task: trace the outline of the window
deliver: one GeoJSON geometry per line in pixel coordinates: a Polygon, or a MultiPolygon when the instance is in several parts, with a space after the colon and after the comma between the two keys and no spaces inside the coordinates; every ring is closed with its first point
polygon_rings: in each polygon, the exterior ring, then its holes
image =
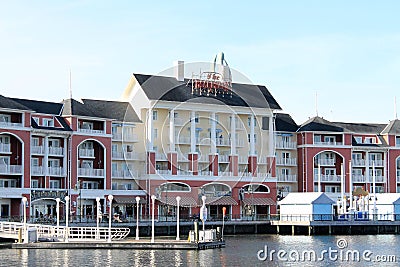
{"type": "Polygon", "coordinates": [[[362,143],[362,137],[358,136],[355,136],[354,138],[357,144],[358,142],[359,144],[362,143]]]}
{"type": "Polygon", "coordinates": [[[39,188],[39,185],[38,180],[31,180],[31,188],[39,188]]]}
{"type": "MultiPolygon", "coordinates": [[[[257,143],[257,134],[254,134],[254,143],[257,143]]],[[[252,142],[250,140],[250,134],[248,134],[248,142],[252,142]]]]}
{"type": "Polygon", "coordinates": [[[362,176],[362,169],[357,169],[353,168],[352,171],[352,175],[355,176],[362,176]]]}
{"type": "Polygon", "coordinates": [[[153,138],[156,138],[154,139],[158,138],[158,129],[156,128],[154,129],[153,130],[153,138]]]}
{"type": "Polygon", "coordinates": [[[382,160],[382,154],[376,153],[370,153],[369,156],[369,160],[373,161],[382,160]]]}
{"type": "Polygon", "coordinates": [[[358,160],[362,160],[362,153],[353,153],[352,155],[352,159],[357,161],[358,160]]]}
{"type": "Polygon", "coordinates": [[[251,127],[251,121],[253,117],[254,119],[254,126],[257,126],[257,121],[256,117],[250,116],[248,118],[248,127],[251,127]]]}
{"type": "Polygon", "coordinates": [[[84,168],[88,168],[93,169],[93,161],[87,160],[82,160],[81,167],[84,168]]]}
{"type": "Polygon", "coordinates": [[[324,138],[324,142],[327,143],[332,144],[336,143],[336,137],[332,136],[325,136],[324,138]]]}
{"type": "Polygon", "coordinates": [[[336,169],[332,168],[325,168],[324,173],[326,173],[324,174],[328,176],[332,176],[336,175],[336,169]]]}
{"type": "Polygon", "coordinates": [[[288,152],[282,152],[282,158],[285,159],[289,159],[290,157],[290,153],[288,152]]]}
{"type": "Polygon", "coordinates": [[[375,144],[376,143],[376,139],[373,137],[365,137],[364,143],[369,144],[375,144]]]}
{"type": "Polygon", "coordinates": [[[2,122],[7,123],[11,122],[11,116],[6,114],[0,114],[0,123],[2,122]]]}
{"type": "Polygon", "coordinates": [[[93,142],[89,141],[85,141],[87,142],[82,143],[80,146],[81,149],[93,149],[93,142]]]}
{"type": "Polygon", "coordinates": [[[48,162],[48,167],[52,167],[56,168],[60,167],[60,163],[59,159],[49,159],[48,162]]]}
{"type": "Polygon", "coordinates": [[[199,123],[199,114],[197,113],[195,113],[195,123],[199,123]]]}
{"type": "Polygon", "coordinates": [[[43,126],[48,127],[54,127],[54,121],[53,119],[45,118],[43,120],[43,126]]]}
{"type": "Polygon", "coordinates": [[[314,143],[321,143],[321,135],[314,135],[314,143]]]}
{"type": "Polygon", "coordinates": [[[9,165],[10,163],[10,157],[4,156],[0,156],[0,165],[9,165]]]}
{"type": "Polygon", "coordinates": [[[399,147],[400,145],[400,136],[396,136],[396,146],[399,147]]]}
{"type": "Polygon", "coordinates": [[[116,134],[117,132],[117,126],[114,126],[113,124],[112,129],[112,134],[116,134]]]}
{"type": "Polygon", "coordinates": [[[116,144],[112,144],[112,152],[117,152],[118,150],[118,145],[116,144]]]}
{"type": "Polygon", "coordinates": [[[85,129],[92,130],[93,128],[93,123],[91,122],[84,122],[86,121],[82,122],[82,127],[80,128],[85,129]]]}
{"type": "Polygon", "coordinates": [[[281,169],[281,173],[283,176],[287,176],[290,175],[290,169],[289,169],[283,168],[285,169],[281,169]]]}
{"type": "Polygon", "coordinates": [[[152,119],[154,120],[158,120],[158,111],[154,110],[152,112],[152,119]]]}
{"type": "Polygon", "coordinates": [[[39,143],[39,138],[35,137],[33,137],[31,141],[33,147],[34,146],[40,146],[39,143]]]}
{"type": "Polygon", "coordinates": [[[341,191],[341,187],[339,186],[325,186],[325,192],[334,193],[340,193],[341,191]]]}
{"type": "Polygon", "coordinates": [[[10,137],[8,136],[1,136],[0,134],[0,143],[3,144],[9,144],[10,142],[10,137]]]}
{"type": "Polygon", "coordinates": [[[50,188],[60,188],[60,181],[58,180],[50,180],[50,188]]]}
{"type": "Polygon", "coordinates": [[[39,165],[39,158],[32,158],[31,161],[31,167],[38,167],[39,165]]]}
{"type": "Polygon", "coordinates": [[[60,147],[60,140],[58,139],[49,139],[48,142],[49,147],[60,147]]]}
{"type": "Polygon", "coordinates": [[[32,117],[32,118],[38,126],[39,124],[40,126],[40,122],[38,117],[32,117]]]}

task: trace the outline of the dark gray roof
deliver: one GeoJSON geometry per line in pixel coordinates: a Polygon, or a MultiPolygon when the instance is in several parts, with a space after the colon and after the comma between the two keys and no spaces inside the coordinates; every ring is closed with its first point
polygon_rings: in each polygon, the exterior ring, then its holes
{"type": "Polygon", "coordinates": [[[30,108],[13,100],[13,99],[0,95],[0,108],[16,109],[19,110],[31,110],[30,108]]]}
{"type": "Polygon", "coordinates": [[[348,131],[356,133],[373,134],[377,134],[381,133],[386,126],[386,124],[382,124],[362,123],[350,123],[338,122],[334,122],[335,124],[339,126],[347,129],[348,131]]]}
{"type": "Polygon", "coordinates": [[[190,101],[199,103],[216,104],[235,106],[240,106],[260,108],[268,108],[277,110],[281,110],[281,108],[265,86],[257,85],[233,83],[232,88],[233,95],[223,95],[217,94],[217,96],[212,95],[208,96],[192,94],[191,85],[187,85],[190,80],[178,81],[173,77],[138,74],[133,74],[136,79],[143,89],[145,93],[150,100],[158,100],[169,101],[186,102],[190,101]]]}
{"type": "Polygon", "coordinates": [[[24,99],[10,98],[10,99],[19,103],[38,113],[47,114],[59,115],[62,109],[63,104],[59,103],[49,102],[33,100],[24,99]]]}
{"type": "Polygon", "coordinates": [[[299,129],[296,131],[301,132],[307,131],[320,132],[348,132],[348,130],[334,123],[328,121],[322,118],[317,116],[310,119],[301,125],[299,129]]]}
{"type": "Polygon", "coordinates": [[[276,116],[275,121],[275,127],[276,131],[289,132],[296,132],[299,127],[295,122],[292,117],[288,114],[280,113],[276,113],[275,116],[276,116]]]}
{"type": "Polygon", "coordinates": [[[59,116],[55,116],[55,117],[60,123],[62,127],[63,128],[55,127],[50,127],[42,126],[38,125],[34,119],[32,117],[31,120],[31,124],[32,128],[39,129],[51,130],[62,131],[73,131],[63,118],[59,116]]]}
{"type": "Polygon", "coordinates": [[[102,100],[82,99],[84,105],[93,111],[96,115],[96,117],[107,118],[123,122],[141,122],[141,121],[134,110],[129,102],[109,101],[102,100]]]}
{"type": "Polygon", "coordinates": [[[382,130],[382,134],[390,134],[399,135],[400,133],[400,120],[396,119],[396,120],[389,121],[391,122],[382,130]]]}
{"type": "Polygon", "coordinates": [[[96,117],[98,117],[97,114],[85,105],[84,104],[73,99],[67,99],[62,101],[63,105],[62,116],[69,116],[73,115],[77,116],[96,117]]]}

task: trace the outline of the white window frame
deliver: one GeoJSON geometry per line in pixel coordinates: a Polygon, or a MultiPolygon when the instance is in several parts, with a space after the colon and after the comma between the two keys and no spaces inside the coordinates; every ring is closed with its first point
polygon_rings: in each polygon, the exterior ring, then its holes
{"type": "Polygon", "coordinates": [[[153,110],[152,113],[152,120],[154,121],[158,120],[158,111],[157,110],[153,110]]]}

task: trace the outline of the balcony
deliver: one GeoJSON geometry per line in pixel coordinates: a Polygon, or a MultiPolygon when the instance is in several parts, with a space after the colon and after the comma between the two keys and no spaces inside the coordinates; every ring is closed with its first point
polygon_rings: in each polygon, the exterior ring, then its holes
{"type": "MultiPolygon", "coordinates": [[[[339,175],[321,175],[321,182],[341,182],[341,176],[339,175]]],[[[315,175],[314,178],[314,182],[318,182],[319,177],[317,176],[319,175],[315,175]]]]}
{"type": "Polygon", "coordinates": [[[271,178],[271,175],[268,173],[257,173],[254,175],[250,172],[243,172],[242,175],[244,177],[250,177],[265,178],[271,178]]]}
{"type": "Polygon", "coordinates": [[[352,161],[352,165],[355,167],[362,167],[366,165],[366,161],[363,159],[353,159],[352,161]]]}
{"type": "Polygon", "coordinates": [[[20,165],[14,165],[0,164],[0,174],[5,174],[18,175],[22,175],[22,166],[20,165]]]}
{"type": "MultiPolygon", "coordinates": [[[[48,150],[48,154],[52,156],[63,156],[64,152],[64,148],[62,147],[49,147],[48,150]]],[[[94,152],[93,153],[94,155],[94,152]]]]}
{"type": "Polygon", "coordinates": [[[156,173],[160,175],[171,175],[171,170],[156,170],[156,173]]]}
{"type": "Polygon", "coordinates": [[[218,158],[219,163],[229,163],[229,155],[219,155],[218,158]]]}
{"type": "Polygon", "coordinates": [[[10,144],[6,144],[0,143],[0,153],[10,153],[11,151],[11,146],[10,144]]]}
{"type": "Polygon", "coordinates": [[[336,160],[334,159],[317,159],[316,162],[317,165],[326,166],[335,166],[336,160]]]}
{"type": "Polygon", "coordinates": [[[233,176],[233,172],[227,172],[229,171],[225,172],[218,172],[218,176],[223,177],[229,177],[233,176]]]}
{"type": "MultiPolygon", "coordinates": [[[[385,177],[380,175],[376,175],[378,176],[375,176],[375,182],[378,183],[384,183],[385,181],[385,177]]],[[[367,183],[373,183],[373,179],[374,179],[372,175],[370,175],[366,180],[367,183]]]]}
{"type": "MultiPolygon", "coordinates": [[[[230,140],[226,138],[216,138],[216,146],[230,146],[230,140]]],[[[236,142],[236,146],[237,144],[239,142],[236,142]]]]}
{"type": "Polygon", "coordinates": [[[286,142],[280,141],[282,142],[276,142],[275,147],[278,149],[296,149],[297,145],[295,142],[286,142]]]}
{"type": "Polygon", "coordinates": [[[189,137],[183,136],[179,136],[179,138],[176,138],[176,143],[179,144],[191,144],[191,138],[189,137]]]}
{"type": "Polygon", "coordinates": [[[98,130],[90,129],[78,128],[78,132],[88,134],[93,134],[100,135],[105,134],[104,130],[98,130]]]}
{"type": "Polygon", "coordinates": [[[278,175],[277,177],[277,181],[280,182],[297,182],[297,175],[278,175]]]}
{"type": "Polygon", "coordinates": [[[115,133],[114,133],[112,135],[112,140],[115,141],[135,142],[138,142],[138,135],[134,134],[115,133]]]}
{"type": "Polygon", "coordinates": [[[5,122],[0,122],[0,128],[14,128],[23,127],[23,124],[21,123],[5,122]]]}
{"type": "Polygon", "coordinates": [[[352,175],[352,182],[355,183],[365,183],[366,179],[367,178],[363,175],[352,175]]]}
{"type": "Polygon", "coordinates": [[[163,153],[156,153],[155,156],[156,161],[167,161],[167,156],[163,153]]]}
{"type": "Polygon", "coordinates": [[[288,166],[296,166],[297,164],[297,159],[295,158],[279,158],[281,159],[277,159],[276,163],[277,165],[288,166]]]}
{"type": "Polygon", "coordinates": [[[65,176],[65,172],[63,167],[48,167],[48,175],[51,176],[65,176]]]}
{"type": "Polygon", "coordinates": [[[91,177],[104,177],[104,169],[100,169],[86,168],[79,168],[78,171],[78,176],[91,177]]]}
{"type": "Polygon", "coordinates": [[[79,157],[86,158],[94,158],[94,149],[79,149],[79,157]]]}
{"type": "Polygon", "coordinates": [[[138,177],[138,171],[122,170],[112,170],[112,178],[132,179],[138,177]]]}
{"type": "MultiPolygon", "coordinates": [[[[112,159],[115,160],[139,160],[140,158],[140,154],[136,152],[122,152],[112,151],[112,159]]],[[[144,159],[144,156],[143,157],[144,159]]]]}
{"type": "Polygon", "coordinates": [[[42,155],[44,154],[44,146],[31,146],[31,154],[42,155]]]}
{"type": "Polygon", "coordinates": [[[342,146],[343,144],[343,142],[326,142],[318,141],[314,141],[314,145],[319,146],[342,146]]]}
{"type": "MultiPolygon", "coordinates": [[[[352,178],[352,182],[355,183],[373,183],[373,177],[372,175],[367,177],[368,176],[360,175],[353,175],[352,178]]],[[[385,181],[385,177],[383,176],[376,176],[375,178],[375,182],[378,183],[384,183],[385,181]]]]}
{"type": "Polygon", "coordinates": [[[44,175],[44,170],[42,166],[31,166],[31,175],[37,175],[39,176],[44,175]]]}
{"type": "Polygon", "coordinates": [[[370,167],[374,166],[375,167],[383,167],[384,165],[384,161],[382,160],[369,160],[369,162],[368,162],[370,167]]]}

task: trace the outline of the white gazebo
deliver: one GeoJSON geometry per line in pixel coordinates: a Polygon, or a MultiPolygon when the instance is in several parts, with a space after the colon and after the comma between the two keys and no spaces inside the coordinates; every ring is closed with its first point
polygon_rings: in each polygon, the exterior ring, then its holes
{"type": "Polygon", "coordinates": [[[333,204],[336,203],[323,192],[305,192],[303,193],[290,193],[282,200],[277,203],[280,207],[280,221],[308,221],[333,220],[333,204]]]}
{"type": "MultiPolygon", "coordinates": [[[[376,194],[376,211],[375,218],[378,220],[389,220],[391,221],[400,220],[400,193],[382,193],[380,194],[376,194]]],[[[372,199],[370,200],[369,201],[369,213],[371,220],[374,214],[373,207],[373,199],[372,199]]]]}

